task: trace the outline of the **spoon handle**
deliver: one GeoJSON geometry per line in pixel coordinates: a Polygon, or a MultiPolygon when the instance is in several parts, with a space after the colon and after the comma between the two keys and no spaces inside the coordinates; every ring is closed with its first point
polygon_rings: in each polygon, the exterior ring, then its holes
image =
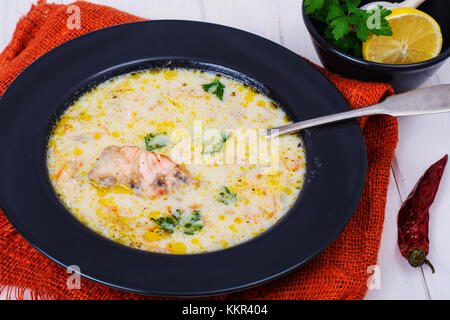
{"type": "Polygon", "coordinates": [[[304,129],[342,121],[370,115],[384,114],[396,117],[432,114],[450,112],[450,84],[444,84],[415,90],[400,94],[388,97],[383,102],[367,107],[330,115],[320,117],[291,124],[276,128],[268,129],[267,135],[272,136],[277,136],[289,133],[294,133],[304,129]]]}

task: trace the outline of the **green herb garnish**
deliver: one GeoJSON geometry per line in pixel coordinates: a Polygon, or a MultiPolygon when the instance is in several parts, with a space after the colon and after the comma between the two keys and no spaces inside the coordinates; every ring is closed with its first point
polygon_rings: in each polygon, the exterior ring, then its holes
{"type": "Polygon", "coordinates": [[[223,97],[225,86],[224,84],[219,81],[220,80],[216,78],[214,81],[208,84],[203,84],[202,87],[206,92],[211,92],[211,93],[216,95],[221,101],[223,101],[223,97]]]}
{"type": "Polygon", "coordinates": [[[172,233],[175,231],[178,221],[177,221],[171,216],[169,217],[162,217],[155,220],[154,221],[160,228],[162,230],[167,232],[172,233]]]}
{"type": "Polygon", "coordinates": [[[217,141],[213,141],[208,145],[205,147],[202,153],[204,154],[208,154],[213,155],[222,151],[224,147],[226,142],[228,141],[231,136],[231,133],[227,133],[223,131],[219,131],[220,138],[214,140],[219,140],[217,141]]]}
{"type": "Polygon", "coordinates": [[[237,198],[237,197],[236,193],[231,192],[229,188],[225,186],[221,188],[219,194],[216,200],[226,205],[236,202],[237,198]]]}
{"type": "Polygon", "coordinates": [[[362,57],[362,42],[365,42],[370,34],[389,36],[393,34],[386,17],[391,14],[391,11],[381,6],[375,9],[369,10],[365,10],[358,8],[360,4],[361,0],[304,0],[305,12],[318,22],[319,20],[319,29],[326,40],[338,48],[344,51],[352,54],[358,57],[362,57]]]}
{"type": "Polygon", "coordinates": [[[173,233],[178,230],[183,233],[187,235],[193,235],[197,232],[203,229],[203,225],[200,223],[201,219],[200,211],[194,210],[189,217],[182,215],[184,214],[178,208],[175,213],[170,216],[166,217],[162,217],[157,219],[152,219],[160,228],[162,230],[169,233],[173,233]]]}
{"type": "Polygon", "coordinates": [[[198,223],[201,219],[200,213],[198,210],[194,210],[191,215],[190,220],[183,225],[183,233],[187,235],[193,235],[194,233],[199,231],[203,229],[203,225],[202,225],[198,223]]]}
{"type": "Polygon", "coordinates": [[[147,151],[151,151],[165,147],[168,143],[168,138],[166,137],[167,133],[163,132],[164,133],[151,133],[144,137],[145,146],[147,151]]]}

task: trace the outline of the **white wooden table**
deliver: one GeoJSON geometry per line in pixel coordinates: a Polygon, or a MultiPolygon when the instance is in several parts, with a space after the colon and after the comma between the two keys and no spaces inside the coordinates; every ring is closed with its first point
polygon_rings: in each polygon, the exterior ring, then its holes
{"type": "MultiPolygon", "coordinates": [[[[429,256],[437,271],[433,276],[428,268],[424,268],[424,274],[418,269],[412,269],[401,256],[397,248],[396,219],[400,206],[418,179],[430,164],[436,161],[446,153],[450,153],[450,115],[439,115],[399,119],[399,142],[391,172],[385,219],[378,264],[382,288],[369,290],[365,299],[450,299],[450,196],[450,168],[446,171],[434,205],[431,210],[430,229],[431,248],[429,256]]],[[[303,24],[301,12],[301,0],[113,0],[91,0],[91,2],[107,5],[147,18],[156,19],[181,19],[205,21],[226,25],[245,30],[272,40],[313,61],[320,64],[307,31],[303,24]]],[[[0,51],[4,48],[11,38],[16,24],[20,17],[28,12],[34,0],[0,0],[0,51]]],[[[424,85],[431,85],[442,83],[450,83],[450,61],[447,61],[437,74],[424,85]]],[[[71,0],[54,0],[55,3],[71,3],[71,0]]]]}

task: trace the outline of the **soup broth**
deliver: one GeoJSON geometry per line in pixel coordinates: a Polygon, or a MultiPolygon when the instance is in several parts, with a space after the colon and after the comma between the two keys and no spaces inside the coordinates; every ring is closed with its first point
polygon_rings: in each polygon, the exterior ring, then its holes
{"type": "MultiPolygon", "coordinates": [[[[57,194],[69,211],[81,222],[94,231],[115,242],[149,251],[171,254],[188,254],[215,251],[239,244],[257,236],[275,224],[295,202],[303,185],[305,175],[306,161],[301,138],[297,135],[286,135],[278,138],[276,151],[262,157],[265,137],[259,135],[253,143],[244,146],[241,158],[235,156],[227,162],[229,146],[239,145],[245,128],[263,129],[291,123],[285,112],[270,98],[235,80],[208,72],[188,69],[162,69],[126,74],[105,82],[78,98],[62,115],[56,124],[49,139],[47,160],[50,179],[57,194]],[[106,150],[115,150],[115,156],[122,157],[126,150],[161,163],[167,162],[173,165],[165,171],[178,170],[187,175],[169,189],[166,181],[160,179],[151,191],[143,192],[145,176],[140,177],[141,188],[136,187],[137,178],[130,172],[130,184],[104,180],[105,173],[100,180],[93,179],[95,166],[101,166],[107,157],[106,150]],[[257,161],[248,160],[256,154],[257,161]],[[260,146],[254,151],[255,142],[260,146]]],[[[158,169],[148,165],[154,174],[163,174],[158,169]]],[[[117,164],[117,172],[123,168],[117,164]]],[[[125,171],[120,173],[127,178],[125,171]]]]}

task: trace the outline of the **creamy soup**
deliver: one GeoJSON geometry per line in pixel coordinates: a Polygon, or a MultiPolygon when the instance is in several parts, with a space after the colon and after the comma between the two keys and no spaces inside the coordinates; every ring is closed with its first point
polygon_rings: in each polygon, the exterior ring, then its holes
{"type": "Polygon", "coordinates": [[[270,141],[261,133],[254,141],[246,134],[291,123],[284,111],[268,97],[233,79],[207,72],[187,69],[165,69],[138,72],[117,77],[101,84],[78,99],[64,112],[56,124],[49,140],[47,160],[50,178],[56,192],[69,211],[81,222],[99,234],[121,244],[154,252],[174,254],[186,254],[208,252],[233,246],[255,237],[275,224],[295,202],[303,185],[306,161],[301,138],[297,135],[286,135],[270,141]]]}

